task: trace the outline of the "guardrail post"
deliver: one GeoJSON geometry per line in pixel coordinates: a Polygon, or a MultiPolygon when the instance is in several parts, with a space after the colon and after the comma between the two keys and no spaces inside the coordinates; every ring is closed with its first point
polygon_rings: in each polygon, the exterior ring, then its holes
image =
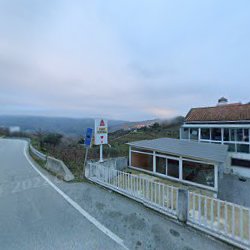
{"type": "Polygon", "coordinates": [[[178,204],[177,217],[180,222],[186,223],[188,218],[188,190],[180,189],[178,189],[178,204]]]}

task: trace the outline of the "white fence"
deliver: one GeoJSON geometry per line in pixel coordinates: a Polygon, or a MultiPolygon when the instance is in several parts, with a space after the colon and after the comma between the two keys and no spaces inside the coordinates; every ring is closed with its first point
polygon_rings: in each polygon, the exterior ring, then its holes
{"type": "Polygon", "coordinates": [[[136,200],[143,203],[145,205],[170,216],[177,219],[180,219],[179,214],[186,214],[186,223],[196,228],[244,249],[250,249],[250,208],[248,208],[207,196],[202,195],[190,191],[186,197],[179,194],[181,190],[175,187],[166,185],[158,182],[153,181],[144,177],[139,176],[116,170],[111,168],[102,166],[101,164],[91,163],[85,173],[87,178],[93,181],[136,200]],[[187,206],[180,206],[180,204],[187,204],[187,206]]]}
{"type": "Polygon", "coordinates": [[[96,164],[90,164],[89,172],[87,177],[91,180],[112,189],[129,197],[137,200],[141,202],[145,205],[164,213],[172,217],[176,218],[177,213],[178,189],[172,186],[168,186],[142,177],[113,169],[96,164]]]}
{"type": "Polygon", "coordinates": [[[242,247],[242,246],[250,248],[250,209],[245,207],[234,204],[210,197],[204,196],[193,192],[189,192],[189,199],[188,220],[188,224],[192,224],[200,229],[202,229],[205,231],[209,231],[213,234],[215,234],[221,238],[226,240],[232,243],[235,243],[242,247]]]}

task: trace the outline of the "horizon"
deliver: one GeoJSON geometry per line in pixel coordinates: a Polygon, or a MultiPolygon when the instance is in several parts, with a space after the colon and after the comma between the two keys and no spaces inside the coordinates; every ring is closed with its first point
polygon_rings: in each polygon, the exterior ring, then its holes
{"type": "Polygon", "coordinates": [[[192,107],[215,106],[219,98],[223,96],[229,99],[229,103],[238,102],[249,103],[250,34],[249,30],[250,18],[250,2],[246,0],[234,2],[210,0],[172,1],[133,1],[119,2],[112,0],[108,2],[96,1],[87,2],[75,1],[68,2],[63,0],[35,2],[28,0],[24,3],[17,0],[0,2],[0,115],[23,116],[57,117],[78,119],[104,117],[111,120],[138,121],[160,119],[169,119],[179,116],[185,116],[192,107]]]}

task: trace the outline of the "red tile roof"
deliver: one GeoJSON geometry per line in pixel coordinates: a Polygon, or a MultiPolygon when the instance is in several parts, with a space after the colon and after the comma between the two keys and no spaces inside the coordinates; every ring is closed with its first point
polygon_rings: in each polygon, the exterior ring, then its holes
{"type": "Polygon", "coordinates": [[[185,119],[186,122],[211,122],[215,121],[224,122],[231,121],[229,122],[236,121],[249,121],[250,123],[250,104],[247,104],[235,103],[233,104],[228,104],[212,107],[194,108],[190,110],[185,119]]]}

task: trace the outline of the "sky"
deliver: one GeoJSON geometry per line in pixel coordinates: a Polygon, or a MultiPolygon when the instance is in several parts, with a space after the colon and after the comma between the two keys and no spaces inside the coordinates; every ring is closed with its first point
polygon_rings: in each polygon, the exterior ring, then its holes
{"type": "Polygon", "coordinates": [[[0,114],[57,116],[72,117],[100,117],[132,121],[159,118],[171,118],[178,115],[185,115],[191,107],[213,106],[221,96],[225,96],[231,102],[240,102],[245,103],[250,101],[250,0],[244,0],[122,0],[78,0],[0,0],[0,114]]]}

